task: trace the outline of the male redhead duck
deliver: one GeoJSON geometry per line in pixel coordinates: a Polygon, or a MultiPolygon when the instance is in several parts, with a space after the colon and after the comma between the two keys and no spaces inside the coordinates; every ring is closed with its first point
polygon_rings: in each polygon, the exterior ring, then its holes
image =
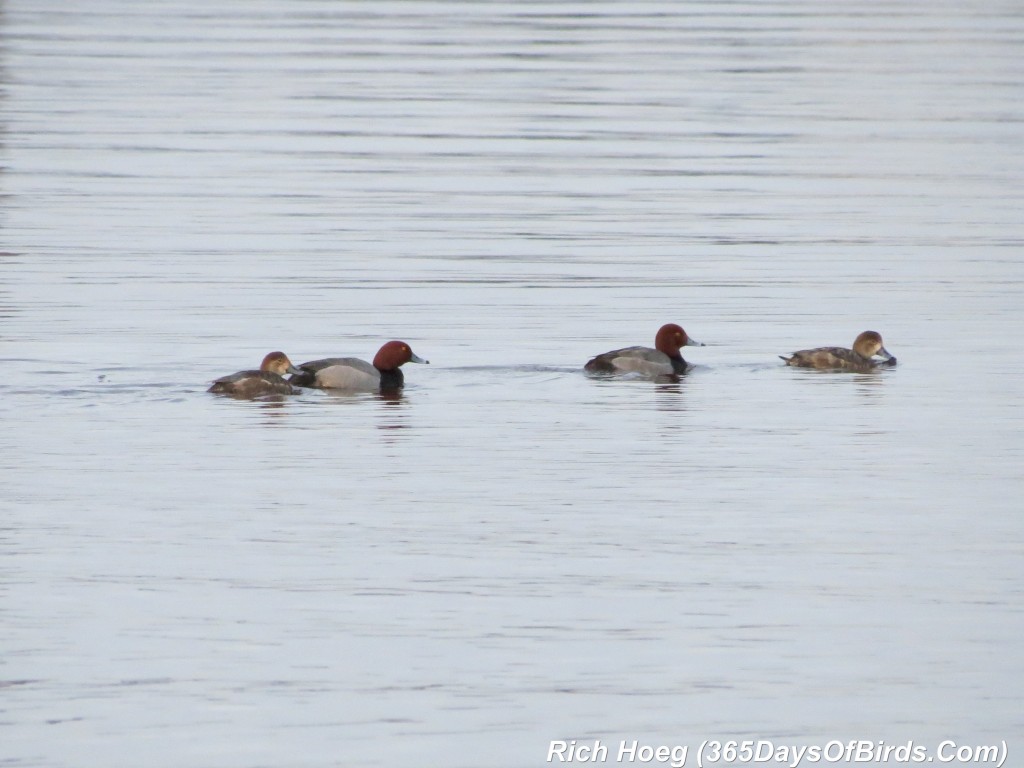
{"type": "Polygon", "coordinates": [[[355,391],[387,391],[401,388],[405,382],[400,366],[408,362],[426,364],[430,362],[417,356],[406,342],[394,340],[384,344],[377,353],[372,364],[356,358],[329,358],[307,362],[298,366],[299,370],[289,381],[298,386],[355,391]]]}
{"type": "Polygon", "coordinates": [[[794,352],[790,358],[779,356],[790,366],[821,369],[846,370],[865,373],[880,367],[894,366],[897,360],[884,348],[881,335],[874,331],[865,331],[858,335],[853,344],[853,349],[837,347],[824,347],[794,352]],[[874,360],[878,356],[882,360],[874,360]]]}
{"type": "Polygon", "coordinates": [[[262,362],[259,370],[248,370],[222,377],[214,381],[208,392],[228,395],[238,398],[253,398],[270,395],[293,394],[299,391],[283,378],[283,374],[288,373],[295,374],[300,372],[283,352],[275,351],[266,355],[262,362]]]}
{"type": "Polygon", "coordinates": [[[657,332],[654,349],[641,346],[636,346],[610,351],[595,357],[585,364],[585,370],[596,373],[617,373],[636,372],[652,377],[682,374],[687,370],[688,365],[681,355],[679,350],[684,346],[703,346],[705,345],[688,337],[683,328],[676,324],[672,323],[662,326],[657,332]]]}

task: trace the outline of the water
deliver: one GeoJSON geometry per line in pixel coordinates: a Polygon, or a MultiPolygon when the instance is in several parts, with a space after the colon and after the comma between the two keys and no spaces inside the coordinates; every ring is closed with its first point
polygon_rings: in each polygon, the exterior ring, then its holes
{"type": "Polygon", "coordinates": [[[0,764],[15,766],[541,766],[554,739],[690,746],[718,737],[822,745],[834,738],[922,744],[933,754],[941,740],[1024,748],[1021,475],[1024,453],[1019,336],[1024,324],[1024,15],[1018,3],[482,3],[166,2],[7,0],[0,9],[0,303],[3,508],[0,538],[0,764]],[[234,402],[205,394],[209,381],[283,348],[296,362],[334,354],[368,357],[388,338],[404,338],[431,366],[408,366],[401,398],[306,393],[282,403],[234,402]],[[650,342],[662,322],[678,322],[708,347],[685,350],[695,369],[678,383],[588,380],[580,368],[593,353],[650,342]],[[815,345],[846,345],[865,328],[880,331],[901,365],[875,376],[789,370],[775,356],[815,345]]]}

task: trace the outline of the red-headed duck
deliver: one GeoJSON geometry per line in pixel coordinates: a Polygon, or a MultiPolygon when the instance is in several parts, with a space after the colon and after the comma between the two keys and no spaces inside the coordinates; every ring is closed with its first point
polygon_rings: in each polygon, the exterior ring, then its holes
{"type": "Polygon", "coordinates": [[[679,325],[671,323],[662,326],[657,332],[654,349],[641,346],[636,346],[610,351],[595,357],[586,363],[585,370],[596,373],[617,373],[636,372],[652,377],[685,373],[688,365],[679,352],[683,346],[704,346],[704,344],[691,339],[679,325]]]}
{"type": "Polygon", "coordinates": [[[265,356],[259,370],[249,370],[222,377],[214,381],[208,392],[228,395],[238,398],[253,398],[270,395],[293,394],[298,391],[282,376],[286,373],[296,374],[300,372],[283,352],[275,351],[265,356]]]}
{"type": "Polygon", "coordinates": [[[407,362],[426,364],[430,363],[414,354],[407,343],[395,340],[385,343],[377,353],[372,364],[356,358],[328,358],[300,364],[298,374],[291,377],[290,382],[299,386],[356,391],[387,391],[401,388],[404,383],[404,377],[400,367],[407,362]]]}
{"type": "Polygon", "coordinates": [[[881,335],[874,331],[865,331],[858,335],[853,344],[853,348],[829,347],[818,348],[794,352],[790,358],[779,356],[790,366],[823,369],[848,370],[858,372],[864,372],[896,364],[896,359],[884,348],[881,335]],[[878,356],[882,360],[874,360],[878,356]]]}

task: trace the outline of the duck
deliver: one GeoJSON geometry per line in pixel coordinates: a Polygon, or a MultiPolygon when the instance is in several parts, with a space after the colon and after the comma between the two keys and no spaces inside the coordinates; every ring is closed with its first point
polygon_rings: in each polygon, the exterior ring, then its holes
{"type": "Polygon", "coordinates": [[[372,364],[358,358],[328,358],[307,362],[298,366],[298,370],[290,379],[291,384],[303,387],[355,391],[394,391],[404,386],[404,376],[400,368],[407,362],[429,365],[429,361],[421,358],[413,352],[408,343],[393,339],[382,346],[374,358],[372,364]]]}
{"type": "Polygon", "coordinates": [[[293,375],[301,372],[291,362],[285,353],[277,350],[265,356],[258,370],[245,370],[216,379],[207,391],[212,393],[229,395],[238,398],[254,398],[272,395],[283,395],[294,394],[298,392],[282,375],[288,373],[293,375]]]}
{"type": "Polygon", "coordinates": [[[610,351],[597,356],[588,361],[584,367],[586,371],[594,373],[620,373],[635,372],[652,377],[683,374],[690,365],[681,357],[680,350],[683,346],[706,346],[689,337],[680,325],[673,323],[662,325],[655,336],[655,348],[636,346],[610,351]]]}
{"type": "Polygon", "coordinates": [[[896,358],[885,349],[881,335],[875,331],[864,331],[857,336],[851,349],[836,347],[824,347],[793,352],[790,357],[779,356],[789,366],[820,369],[843,370],[858,372],[867,372],[882,367],[889,367],[896,364],[896,358]]]}

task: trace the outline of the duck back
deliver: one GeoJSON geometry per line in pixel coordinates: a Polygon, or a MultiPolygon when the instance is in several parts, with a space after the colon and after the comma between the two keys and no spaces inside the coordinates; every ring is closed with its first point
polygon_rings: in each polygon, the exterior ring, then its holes
{"type": "Polygon", "coordinates": [[[271,395],[282,395],[293,394],[297,391],[290,383],[281,376],[275,373],[256,370],[249,370],[222,377],[214,381],[208,392],[219,394],[224,394],[245,399],[271,395]]]}
{"type": "Polygon", "coordinates": [[[850,349],[838,347],[823,347],[814,349],[797,351],[790,358],[782,357],[788,366],[822,369],[832,369],[858,371],[868,371],[877,368],[879,363],[850,349]]]}
{"type": "Polygon", "coordinates": [[[302,373],[291,378],[292,383],[302,386],[329,389],[341,389],[353,391],[370,391],[380,389],[382,384],[381,372],[368,362],[357,358],[328,358],[300,364],[298,367],[302,373]]]}
{"type": "Polygon", "coordinates": [[[686,370],[687,364],[681,357],[672,358],[659,350],[642,346],[634,346],[606,352],[593,358],[584,365],[585,370],[596,373],[614,373],[635,372],[650,376],[682,374],[686,370]]]}

